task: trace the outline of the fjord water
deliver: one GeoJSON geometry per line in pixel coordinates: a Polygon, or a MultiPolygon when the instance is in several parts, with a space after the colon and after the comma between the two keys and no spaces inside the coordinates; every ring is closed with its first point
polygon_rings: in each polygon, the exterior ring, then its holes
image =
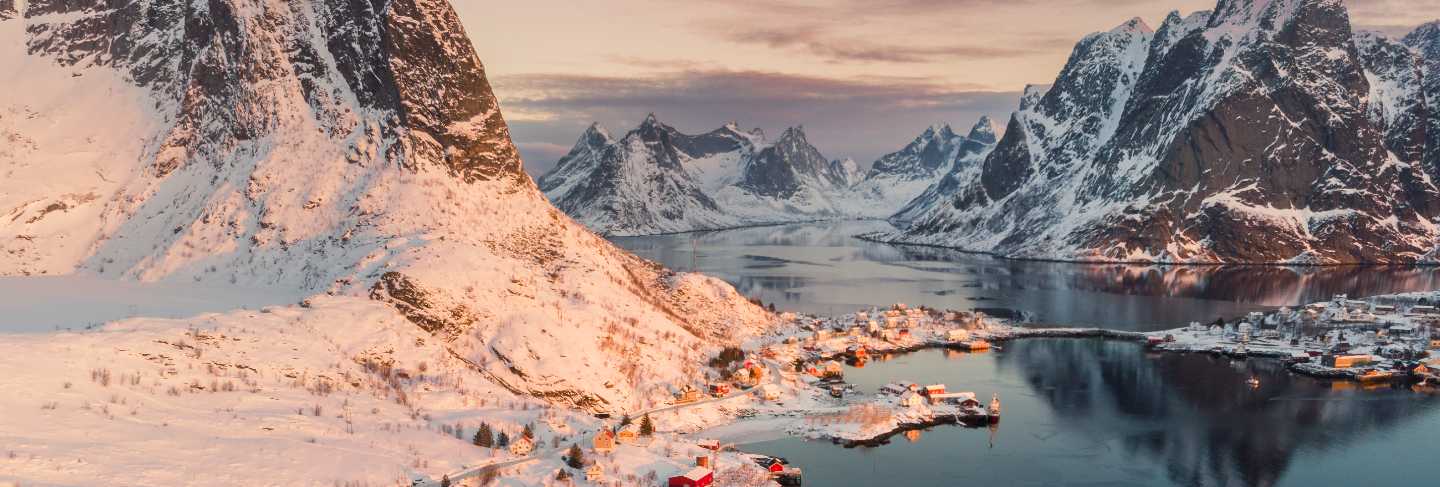
{"type": "MultiPolygon", "coordinates": [[[[873,361],[864,368],[848,368],[846,376],[865,395],[889,381],[941,382],[954,390],[1001,394],[1004,418],[994,430],[943,426],[893,438],[883,447],[846,449],[828,442],[786,438],[743,445],[745,450],[782,456],[805,469],[806,485],[830,487],[876,485],[947,486],[981,482],[985,485],[1433,485],[1434,438],[1440,438],[1440,398],[1403,387],[1368,389],[1296,376],[1270,360],[1239,361],[1199,354],[1153,354],[1132,343],[1097,340],[1049,339],[1010,342],[995,352],[975,354],[930,350],[873,361]],[[1251,376],[1262,382],[1255,390],[1244,383],[1251,376]]],[[[1013,261],[937,248],[891,246],[856,239],[851,236],[888,227],[884,222],[846,222],[760,227],[701,233],[612,239],[625,248],[675,269],[700,271],[723,278],[745,293],[784,309],[832,315],[897,302],[954,309],[995,308],[1023,311],[1038,325],[1093,325],[1134,330],[1155,330],[1257,310],[1327,299],[1336,292],[1359,296],[1440,288],[1440,272],[1432,268],[1327,267],[1323,268],[1099,265],[1013,261]]]]}
{"type": "Polygon", "coordinates": [[[1238,361],[1202,354],[1147,354],[1140,344],[1092,339],[1040,339],[1011,342],[996,352],[974,354],[937,350],[921,351],[845,370],[847,380],[856,384],[860,394],[871,394],[882,384],[897,379],[946,384],[950,390],[975,392],[988,402],[991,393],[1001,394],[1003,418],[993,429],[941,426],[890,438],[887,445],[847,449],[827,442],[788,438],[742,445],[743,450],[781,456],[804,469],[806,486],[1088,485],[1187,486],[1354,485],[1433,485],[1433,441],[1440,433],[1440,399],[1401,387],[1360,390],[1347,383],[1330,383],[1288,373],[1276,361],[1238,361]],[[1260,378],[1261,386],[1253,389],[1243,383],[1249,377],[1260,378]]]}
{"type": "Polygon", "coordinates": [[[932,247],[897,246],[855,239],[855,235],[892,228],[882,220],[799,224],[656,236],[613,238],[614,243],[675,270],[696,270],[727,280],[742,293],[786,310],[822,314],[839,314],[899,302],[936,308],[1018,310],[1038,324],[1089,325],[1145,331],[1172,328],[1193,321],[1212,321],[1218,317],[1234,318],[1251,311],[1325,300],[1338,293],[1360,296],[1440,288],[1440,269],[1433,267],[1400,267],[1156,266],[1019,261],[932,247]]]}

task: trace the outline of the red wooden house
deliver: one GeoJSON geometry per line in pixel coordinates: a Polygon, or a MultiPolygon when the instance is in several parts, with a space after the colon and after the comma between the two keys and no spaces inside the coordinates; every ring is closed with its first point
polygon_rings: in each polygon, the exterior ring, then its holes
{"type": "Polygon", "coordinates": [[[705,487],[710,486],[713,480],[713,473],[710,469],[703,467],[696,467],[685,474],[669,478],[668,487],[705,487]]]}
{"type": "Polygon", "coordinates": [[[784,471],[784,465],[778,460],[774,458],[764,457],[759,457],[754,459],[756,464],[772,473],[779,473],[784,471]]]}

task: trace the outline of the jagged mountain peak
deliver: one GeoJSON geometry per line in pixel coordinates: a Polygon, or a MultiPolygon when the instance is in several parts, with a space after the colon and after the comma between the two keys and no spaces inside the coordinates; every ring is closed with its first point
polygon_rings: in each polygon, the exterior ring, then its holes
{"type": "Polygon", "coordinates": [[[611,133],[597,121],[588,126],[582,135],[580,140],[592,146],[609,144],[613,139],[611,133]]]}
{"type": "MultiPolygon", "coordinates": [[[[645,408],[647,390],[700,379],[677,365],[648,366],[729,340],[768,319],[725,284],[697,275],[675,274],[620,250],[547,205],[524,171],[480,61],[453,8],[445,0],[322,0],[285,2],[134,0],[29,2],[22,20],[0,21],[0,76],[11,91],[0,95],[0,114],[28,108],[35,120],[4,116],[2,133],[18,132],[37,141],[21,161],[0,150],[7,177],[0,183],[0,208],[20,207],[26,218],[0,228],[0,275],[86,273],[111,278],[273,288],[300,297],[321,293],[374,306],[380,318],[415,325],[398,337],[419,336],[470,367],[463,381],[488,381],[515,394],[594,411],[645,408]],[[602,324],[613,320],[636,322],[643,336],[673,336],[624,355],[596,354],[559,360],[557,352],[574,348],[602,349],[611,335],[602,324]],[[578,303],[581,295],[615,305],[611,310],[578,303]],[[62,142],[87,139],[83,154],[62,142]],[[62,203],[66,212],[36,213],[62,203]]],[[[355,362],[389,337],[359,347],[334,348],[336,362],[355,362]]],[[[613,145],[582,146],[592,154],[619,153],[613,145]]],[[[297,306],[285,312],[312,313],[297,306]]],[[[346,326],[338,319],[322,326],[346,326]]]]}
{"type": "Polygon", "coordinates": [[[988,115],[982,115],[970,131],[966,138],[970,140],[986,144],[994,144],[997,140],[997,133],[994,122],[988,115]]]}
{"type": "Polygon", "coordinates": [[[808,143],[803,125],[796,125],[798,126],[787,127],[782,133],[780,137],[776,139],[775,144],[787,143],[809,144],[808,143]]]}
{"type": "Polygon", "coordinates": [[[1052,85],[1048,84],[1027,84],[1022,91],[1022,94],[1018,109],[1022,111],[1031,109],[1039,103],[1050,89],[1052,85]]]}
{"type": "Polygon", "coordinates": [[[1287,262],[1407,262],[1433,258],[1438,191],[1420,165],[1411,164],[1426,146],[1432,173],[1440,168],[1440,155],[1424,128],[1428,102],[1416,91],[1440,92],[1420,71],[1440,71],[1440,64],[1416,62],[1407,50],[1353,34],[1346,8],[1339,0],[1220,0],[1214,9],[1185,16],[1173,12],[1153,35],[1138,26],[1084,37],[1048,91],[1029,87],[999,142],[978,173],[946,181],[920,205],[910,205],[899,219],[909,223],[896,240],[991,250],[1014,256],[1091,260],[1287,262]]]}
{"type": "Polygon", "coordinates": [[[925,139],[946,139],[954,137],[956,135],[949,123],[945,122],[938,122],[927,127],[920,137],[916,140],[925,139]]]}
{"type": "Polygon", "coordinates": [[[1429,56],[1440,54],[1440,19],[1420,25],[1401,39],[1401,42],[1413,48],[1418,49],[1429,56]]]}
{"type": "Polygon", "coordinates": [[[1109,33],[1129,33],[1150,34],[1154,33],[1154,29],[1145,21],[1141,18],[1137,16],[1111,29],[1109,33]]]}

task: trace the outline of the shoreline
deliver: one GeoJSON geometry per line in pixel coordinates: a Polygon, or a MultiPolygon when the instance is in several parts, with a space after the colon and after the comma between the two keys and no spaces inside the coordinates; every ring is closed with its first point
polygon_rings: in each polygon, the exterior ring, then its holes
{"type": "Polygon", "coordinates": [[[881,218],[836,217],[838,218],[822,218],[803,220],[767,222],[752,223],[721,227],[665,232],[620,235],[608,234],[592,231],[606,239],[617,239],[670,236],[716,232],[781,226],[823,223],[856,222],[887,221],[881,218]]]}
{"type": "MultiPolygon", "coordinates": [[[[1252,358],[1283,361],[1288,372],[1321,380],[1361,383],[1397,383],[1414,381],[1412,376],[1399,374],[1376,381],[1366,381],[1359,378],[1359,369],[1338,369],[1307,362],[1292,362],[1293,356],[1285,351],[1262,349],[1239,354],[1232,351],[1169,343],[1149,344],[1151,338],[1161,338],[1185,330],[1181,328],[1151,332],[1140,332],[1099,328],[1026,328],[1003,324],[1000,330],[980,332],[975,335],[994,343],[1036,339],[1093,339],[1136,342],[1149,350],[1161,353],[1224,355],[1233,359],[1248,360],[1252,358]]],[[[860,437],[849,437],[832,434],[825,434],[813,437],[791,433],[791,435],[817,440],[827,440],[844,448],[877,447],[888,443],[892,437],[913,430],[922,430],[941,425],[956,424],[972,429],[999,422],[1001,418],[978,415],[964,416],[933,412],[916,419],[898,421],[894,427],[881,432],[860,437]]],[[[872,353],[903,355],[926,350],[951,350],[970,351],[968,347],[960,343],[937,340],[929,340],[916,344],[872,349],[872,353]]],[[[849,358],[847,351],[827,354],[820,354],[805,362],[812,363],[849,358]]]]}
{"type": "Polygon", "coordinates": [[[1440,267],[1440,262],[1412,262],[1408,263],[1388,262],[1347,262],[1325,263],[1290,262],[1218,262],[1202,261],[1198,262],[1109,259],[1074,259],[1012,256],[988,251],[973,250],[961,247],[879,238],[876,232],[851,236],[859,240],[888,245],[943,249],[968,254],[985,256],[1008,261],[1054,263],[1085,265],[1123,265],[1146,266],[1199,267],[1264,267],[1325,268],[1352,267],[1410,267],[1429,268],[1440,267]]]}

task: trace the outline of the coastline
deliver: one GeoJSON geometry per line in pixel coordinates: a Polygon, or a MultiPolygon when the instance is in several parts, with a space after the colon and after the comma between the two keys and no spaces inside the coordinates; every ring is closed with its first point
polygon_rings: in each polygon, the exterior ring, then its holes
{"type": "Polygon", "coordinates": [[[1127,265],[1150,266],[1201,267],[1277,267],[1316,268],[1355,267],[1440,267],[1440,262],[1431,261],[1403,262],[1298,262],[1276,261],[1267,262],[1191,261],[1162,261],[1148,260],[1061,258],[1031,257],[1015,256],[989,251],[976,250],[953,246],[907,241],[881,237],[888,234],[876,232],[851,236],[860,240],[888,245],[943,249],[962,253],[986,256],[1007,261],[1061,263],[1089,265],[1127,265]]]}

